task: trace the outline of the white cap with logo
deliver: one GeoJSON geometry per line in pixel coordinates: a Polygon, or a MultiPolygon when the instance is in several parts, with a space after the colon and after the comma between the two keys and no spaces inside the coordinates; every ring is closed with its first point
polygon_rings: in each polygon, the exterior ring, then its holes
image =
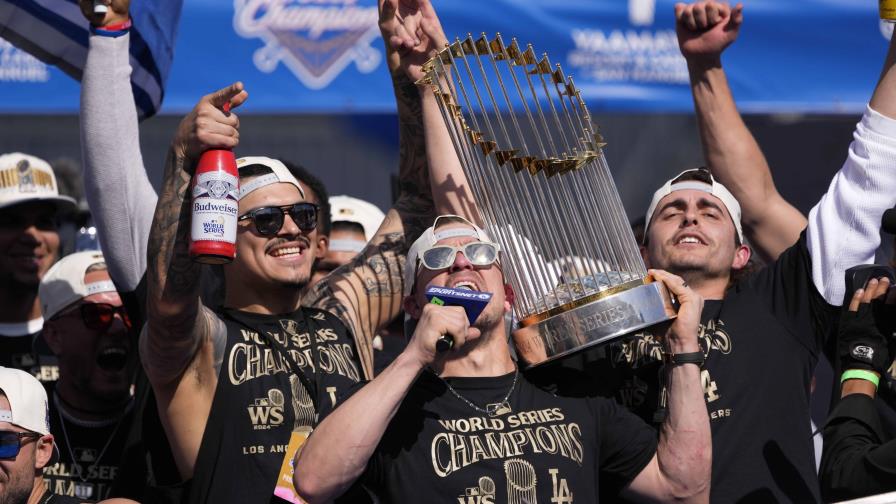
{"type": "Polygon", "coordinates": [[[271,170],[271,173],[260,175],[245,184],[241,183],[239,193],[241,199],[250,193],[265,186],[276,183],[288,183],[294,185],[300,192],[302,199],[307,199],[304,191],[296,178],[280,160],[262,156],[250,156],[248,157],[242,157],[236,160],[238,170],[253,165],[260,165],[266,167],[271,170]]]}
{"type": "Polygon", "coordinates": [[[105,261],[101,252],[95,251],[85,251],[68,255],[61,259],[48,270],[41,281],[39,288],[39,295],[43,317],[48,320],[65,308],[87,296],[103,292],[113,292],[117,290],[114,284],[110,280],[89,283],[85,283],[85,276],[89,267],[105,261]]]}
{"type": "MultiPolygon", "coordinates": [[[[386,216],[378,207],[367,201],[345,195],[337,195],[329,198],[331,210],[331,219],[332,223],[341,222],[350,222],[358,224],[364,229],[365,243],[372,238],[386,216]]],[[[351,240],[330,240],[329,251],[344,251],[359,252],[358,244],[352,243],[340,243],[344,241],[351,242],[351,240]]],[[[364,243],[359,246],[363,248],[364,243]]]]}
{"type": "Polygon", "coordinates": [[[645,217],[645,241],[647,236],[646,230],[650,227],[652,217],[660,200],[675,191],[690,189],[702,191],[711,194],[720,200],[727,209],[730,215],[740,242],[744,244],[744,239],[741,222],[741,208],[736,198],[726,187],[714,179],[707,168],[696,168],[683,171],[667,181],[654,194],[645,217]]]}
{"type": "MultiPolygon", "coordinates": [[[[43,385],[32,375],[19,369],[0,367],[0,390],[6,397],[10,406],[9,410],[0,409],[0,421],[13,424],[23,429],[43,435],[51,434],[49,420],[49,411],[47,395],[43,385]]],[[[51,463],[58,459],[59,455],[58,448],[54,441],[54,452],[51,463]]]]}
{"type": "Polygon", "coordinates": [[[0,155],[0,209],[26,202],[37,201],[53,203],[59,211],[69,211],[76,209],[76,201],[71,197],[59,195],[57,182],[54,172],[48,163],[42,159],[26,154],[16,152],[0,155]]]}

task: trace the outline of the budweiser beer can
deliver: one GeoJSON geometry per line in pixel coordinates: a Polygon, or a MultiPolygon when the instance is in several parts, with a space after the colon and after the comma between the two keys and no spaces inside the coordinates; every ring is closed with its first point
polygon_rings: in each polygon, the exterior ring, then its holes
{"type": "Polygon", "coordinates": [[[896,0],[879,0],[879,11],[880,19],[884,21],[892,23],[896,23],[896,0]]]}

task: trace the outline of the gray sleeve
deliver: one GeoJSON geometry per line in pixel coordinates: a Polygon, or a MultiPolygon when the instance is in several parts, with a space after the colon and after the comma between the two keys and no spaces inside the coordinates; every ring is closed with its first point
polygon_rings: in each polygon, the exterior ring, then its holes
{"type": "Polygon", "coordinates": [[[157,196],[146,174],[140,149],[137,113],[130,82],[129,34],[118,38],[90,35],[88,54],[82,77],[80,119],[81,143],[84,171],[84,185],[87,200],[93,216],[111,277],[121,291],[130,291],[136,288],[145,272],[147,263],[146,248],[157,196]]]}

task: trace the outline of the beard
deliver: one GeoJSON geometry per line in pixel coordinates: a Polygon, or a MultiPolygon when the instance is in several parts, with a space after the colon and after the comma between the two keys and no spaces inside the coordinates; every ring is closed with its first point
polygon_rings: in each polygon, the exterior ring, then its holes
{"type": "MultiPolygon", "coordinates": [[[[26,456],[30,461],[25,464],[17,471],[9,475],[10,479],[3,483],[2,491],[0,489],[0,502],[7,504],[27,504],[29,498],[32,492],[34,484],[34,455],[32,451],[31,456],[26,456]]],[[[19,457],[25,456],[25,447],[19,452],[19,457]]]]}

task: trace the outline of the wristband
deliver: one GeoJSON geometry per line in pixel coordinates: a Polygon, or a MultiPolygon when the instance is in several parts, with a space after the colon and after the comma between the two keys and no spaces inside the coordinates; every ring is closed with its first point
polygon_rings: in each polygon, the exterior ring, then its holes
{"type": "Polygon", "coordinates": [[[879,382],[879,377],[874,373],[870,371],[858,369],[849,369],[842,373],[841,378],[841,384],[847,380],[852,379],[862,379],[868,381],[872,383],[878,388],[879,382]]]}
{"type": "Polygon", "coordinates": [[[665,362],[675,364],[674,365],[692,363],[701,367],[705,360],[705,357],[702,351],[696,351],[698,352],[682,353],[677,354],[668,352],[663,352],[663,358],[665,362]]]}
{"type": "Polygon", "coordinates": [[[101,27],[93,26],[91,24],[90,31],[91,33],[96,35],[110,37],[119,37],[128,33],[132,25],[132,21],[129,19],[123,22],[112,24],[101,27]]]}

